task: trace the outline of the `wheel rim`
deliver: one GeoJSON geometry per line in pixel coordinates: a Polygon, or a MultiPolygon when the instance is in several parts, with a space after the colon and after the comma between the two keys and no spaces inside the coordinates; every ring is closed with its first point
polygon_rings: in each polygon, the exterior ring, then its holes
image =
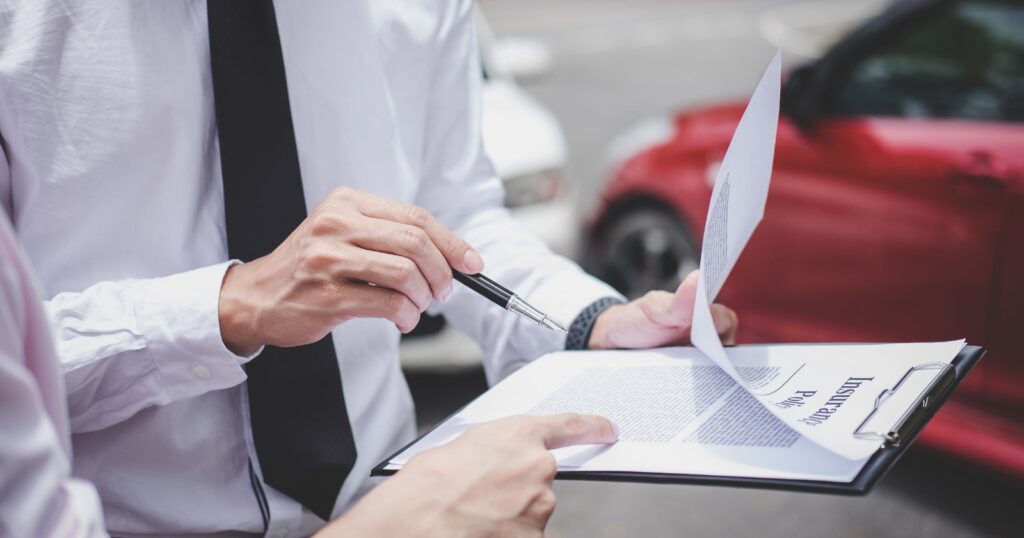
{"type": "Polygon", "coordinates": [[[678,224],[662,215],[652,214],[641,214],[625,220],[609,235],[602,274],[608,282],[629,298],[635,298],[652,289],[674,290],[686,275],[698,268],[699,261],[694,247],[678,224]]]}

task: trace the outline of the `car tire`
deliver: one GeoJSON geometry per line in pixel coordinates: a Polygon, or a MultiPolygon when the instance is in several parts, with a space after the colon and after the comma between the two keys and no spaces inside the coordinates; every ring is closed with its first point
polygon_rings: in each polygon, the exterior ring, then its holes
{"type": "Polygon", "coordinates": [[[699,267],[699,255],[691,236],[685,226],[675,214],[657,207],[636,207],[614,216],[607,222],[599,225],[587,259],[587,265],[590,272],[611,285],[630,299],[636,298],[651,290],[657,289],[674,291],[685,276],[699,267]]]}

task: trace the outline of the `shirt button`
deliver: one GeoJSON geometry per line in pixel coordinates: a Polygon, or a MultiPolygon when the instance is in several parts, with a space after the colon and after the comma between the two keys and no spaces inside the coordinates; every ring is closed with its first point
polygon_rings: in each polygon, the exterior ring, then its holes
{"type": "Polygon", "coordinates": [[[208,367],[201,365],[197,364],[193,366],[192,371],[193,376],[197,379],[203,380],[210,379],[211,373],[208,367]]]}

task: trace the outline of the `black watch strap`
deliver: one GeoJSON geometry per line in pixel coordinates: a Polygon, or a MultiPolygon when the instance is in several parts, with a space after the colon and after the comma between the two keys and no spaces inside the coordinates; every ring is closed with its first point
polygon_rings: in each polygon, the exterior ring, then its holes
{"type": "Polygon", "coordinates": [[[612,306],[625,303],[620,299],[615,297],[605,297],[595,301],[582,310],[577,316],[569,327],[565,347],[566,350],[586,350],[596,321],[600,314],[612,306]]]}

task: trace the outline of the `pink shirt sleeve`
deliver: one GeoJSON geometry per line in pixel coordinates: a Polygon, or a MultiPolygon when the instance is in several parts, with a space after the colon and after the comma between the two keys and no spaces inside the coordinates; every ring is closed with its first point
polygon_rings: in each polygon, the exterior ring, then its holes
{"type": "Polygon", "coordinates": [[[62,379],[37,287],[16,244],[6,215],[0,211],[0,430],[3,434],[0,438],[0,536],[67,537],[106,537],[98,495],[90,483],[71,477],[69,428],[62,379]]]}

